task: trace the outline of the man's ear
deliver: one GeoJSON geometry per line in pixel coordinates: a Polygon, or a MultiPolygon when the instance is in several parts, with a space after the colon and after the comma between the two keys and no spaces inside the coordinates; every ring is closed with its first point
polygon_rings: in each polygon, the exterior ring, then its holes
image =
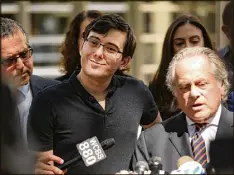
{"type": "Polygon", "coordinates": [[[221,28],[223,32],[229,40],[231,36],[230,35],[230,31],[229,33],[230,30],[228,26],[223,24],[221,28]]]}
{"type": "Polygon", "coordinates": [[[126,69],[131,60],[131,57],[129,56],[127,57],[122,58],[120,66],[120,68],[118,69],[122,70],[126,69]]]}
{"type": "Polygon", "coordinates": [[[222,100],[225,96],[225,85],[223,81],[220,83],[220,89],[222,100]]]}
{"type": "Polygon", "coordinates": [[[81,54],[81,53],[84,43],[84,38],[81,38],[81,41],[78,46],[79,46],[80,56],[81,54]]]}

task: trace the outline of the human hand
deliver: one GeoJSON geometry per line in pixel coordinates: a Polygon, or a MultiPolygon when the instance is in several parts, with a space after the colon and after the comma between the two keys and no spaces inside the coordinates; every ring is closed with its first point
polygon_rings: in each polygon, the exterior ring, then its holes
{"type": "Polygon", "coordinates": [[[64,160],[57,156],[53,155],[48,155],[50,156],[44,156],[38,159],[36,164],[35,167],[35,174],[62,174],[66,173],[67,170],[62,170],[53,165],[54,161],[55,162],[59,164],[63,164],[64,162],[64,160]]]}

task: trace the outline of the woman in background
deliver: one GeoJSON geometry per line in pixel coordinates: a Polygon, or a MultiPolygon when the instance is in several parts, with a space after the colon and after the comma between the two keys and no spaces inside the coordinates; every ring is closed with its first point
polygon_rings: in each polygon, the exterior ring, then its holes
{"type": "Polygon", "coordinates": [[[214,48],[208,33],[204,26],[200,22],[197,17],[190,15],[180,15],[176,20],[172,22],[167,31],[164,39],[162,51],[161,61],[158,69],[149,85],[149,88],[152,94],[159,109],[162,119],[164,120],[170,117],[179,113],[181,111],[177,107],[176,102],[171,92],[167,88],[165,84],[165,78],[168,67],[171,60],[174,55],[178,52],[184,48],[188,47],[201,46],[207,47],[214,50],[214,48]]]}
{"type": "Polygon", "coordinates": [[[84,11],[76,15],[70,24],[69,28],[66,34],[66,38],[61,47],[61,52],[63,56],[61,59],[60,63],[62,68],[61,69],[62,72],[66,74],[62,76],[57,78],[56,79],[56,80],[63,81],[67,79],[69,79],[70,76],[77,68],[79,71],[80,67],[80,59],[79,46],[81,41],[82,35],[87,25],[92,21],[98,17],[103,15],[101,11],[95,10],[87,10],[89,11],[84,11]]]}

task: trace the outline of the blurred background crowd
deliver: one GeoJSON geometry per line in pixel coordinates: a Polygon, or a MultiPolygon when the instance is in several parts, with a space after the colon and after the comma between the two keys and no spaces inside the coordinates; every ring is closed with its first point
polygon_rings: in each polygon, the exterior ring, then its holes
{"type": "Polygon", "coordinates": [[[98,10],[107,13],[116,13],[122,16],[134,29],[137,39],[138,45],[131,64],[129,74],[142,80],[147,84],[152,80],[154,74],[157,69],[161,59],[163,41],[167,30],[172,21],[182,14],[191,14],[197,16],[208,31],[212,41],[217,48],[223,48],[227,43],[227,39],[221,30],[222,18],[222,12],[225,5],[228,1],[115,1],[94,1],[96,2],[88,1],[2,1],[2,17],[7,17],[15,20],[23,25],[29,36],[29,42],[34,50],[33,56],[34,66],[34,74],[39,75],[43,77],[54,78],[63,74],[60,64],[61,54],[60,52],[61,44],[64,40],[67,29],[69,24],[77,13],[86,10],[98,10]]]}

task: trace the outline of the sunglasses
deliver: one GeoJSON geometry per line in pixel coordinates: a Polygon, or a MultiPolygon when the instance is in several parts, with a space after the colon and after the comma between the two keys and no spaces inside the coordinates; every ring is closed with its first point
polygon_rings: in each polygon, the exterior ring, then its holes
{"type": "Polygon", "coordinates": [[[1,60],[1,64],[5,67],[9,67],[15,65],[17,61],[18,58],[21,58],[22,61],[26,61],[27,60],[31,57],[33,53],[33,49],[30,47],[26,50],[21,52],[17,55],[3,60],[1,60]]]}

